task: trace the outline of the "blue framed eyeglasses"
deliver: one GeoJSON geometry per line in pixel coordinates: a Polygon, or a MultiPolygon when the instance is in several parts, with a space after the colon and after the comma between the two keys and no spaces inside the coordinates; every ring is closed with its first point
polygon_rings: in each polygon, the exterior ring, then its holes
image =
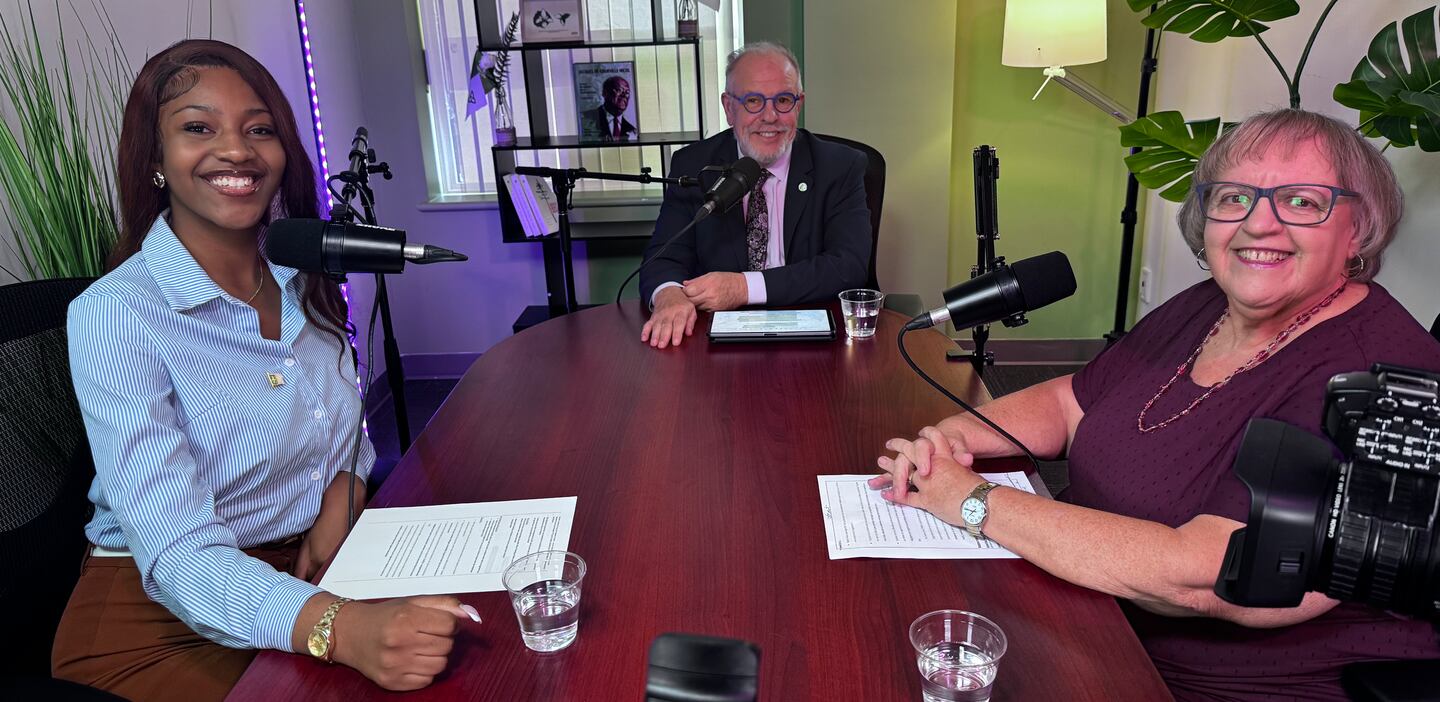
{"type": "Polygon", "coordinates": [[[1335,186],[1315,184],[1290,184],[1264,188],[1242,183],[1224,182],[1209,182],[1196,185],[1206,217],[1212,221],[1233,223],[1243,221],[1249,216],[1260,199],[1268,199],[1276,219],[1282,223],[1297,226],[1315,226],[1327,221],[1340,197],[1361,197],[1360,193],[1335,186]]]}
{"type": "Polygon", "coordinates": [[[803,99],[803,94],[798,95],[789,91],[779,93],[773,96],[766,96],[757,92],[753,92],[742,95],[738,95],[731,93],[725,93],[741,105],[748,113],[757,114],[764,110],[767,102],[773,103],[774,109],[779,113],[790,113],[803,99]]]}

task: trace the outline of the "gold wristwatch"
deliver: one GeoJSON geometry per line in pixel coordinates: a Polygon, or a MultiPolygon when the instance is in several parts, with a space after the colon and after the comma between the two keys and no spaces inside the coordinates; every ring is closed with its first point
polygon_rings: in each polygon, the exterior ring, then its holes
{"type": "Polygon", "coordinates": [[[353,600],[346,598],[339,598],[328,606],[319,621],[312,630],[307,639],[308,650],[311,655],[328,663],[333,663],[334,623],[335,618],[342,607],[353,600]]]}

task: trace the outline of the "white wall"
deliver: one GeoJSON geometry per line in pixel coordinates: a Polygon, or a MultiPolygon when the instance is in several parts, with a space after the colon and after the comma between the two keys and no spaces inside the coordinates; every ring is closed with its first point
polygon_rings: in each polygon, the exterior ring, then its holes
{"type": "MultiPolygon", "coordinates": [[[[1203,44],[1170,32],[1163,39],[1155,85],[1156,110],[1178,109],[1190,120],[1221,116],[1228,121],[1237,121],[1254,112],[1289,105],[1282,78],[1253,39],[1232,38],[1218,44],[1203,44]]],[[[1387,250],[1379,279],[1427,328],[1440,310],[1440,285],[1435,284],[1435,273],[1440,265],[1440,154],[1427,154],[1414,147],[1386,151],[1407,196],[1406,214],[1392,246],[1387,250]]],[[[1389,0],[1375,3],[1341,2],[1334,7],[1313,48],[1301,82],[1302,107],[1355,124],[1356,112],[1332,101],[1333,86],[1347,80],[1373,37],[1384,26],[1434,4],[1434,0],[1389,0]]],[[[1144,314],[1178,292],[1209,275],[1199,270],[1179,235],[1174,219],[1179,207],[1149,193],[1142,265],[1150,269],[1154,289],[1149,302],[1141,300],[1139,313],[1144,314]]],[[[1263,36],[1287,70],[1292,72],[1325,2],[1305,0],[1300,15],[1274,24],[1263,36]]]]}

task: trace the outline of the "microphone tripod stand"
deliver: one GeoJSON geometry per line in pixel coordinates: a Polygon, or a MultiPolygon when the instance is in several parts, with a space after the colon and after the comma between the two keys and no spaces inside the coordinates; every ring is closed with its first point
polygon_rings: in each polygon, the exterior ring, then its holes
{"type": "MultiPolygon", "coordinates": [[[[358,130],[349,154],[350,169],[330,178],[345,183],[330,214],[331,221],[352,224],[358,220],[362,224],[377,225],[374,209],[374,195],[369,183],[369,175],[381,174],[387,181],[393,177],[387,162],[376,162],[375,150],[368,147],[368,132],[362,127],[358,130]],[[358,213],[351,203],[358,195],[362,210],[358,213]]],[[[411,446],[410,426],[405,398],[403,365],[394,332],[385,275],[376,273],[375,304],[379,307],[384,339],[383,354],[394,405],[398,440],[402,456],[411,446]]],[[[344,282],[345,274],[337,276],[339,282],[344,282]]]]}
{"type": "Polygon", "coordinates": [[[576,297],[573,260],[571,226],[569,212],[572,205],[572,194],[578,180],[587,179],[645,183],[661,183],[683,187],[697,187],[701,184],[697,178],[653,176],[649,167],[643,167],[639,175],[589,171],[583,168],[555,169],[557,168],[519,166],[514,169],[515,174],[550,178],[558,206],[558,238],[565,298],[558,303],[552,299],[550,305],[552,317],[577,311],[579,307],[576,297]]]}
{"type": "MultiPolygon", "coordinates": [[[[971,279],[1006,267],[1004,257],[995,256],[995,243],[998,239],[998,207],[997,190],[999,162],[994,149],[987,145],[982,145],[973,149],[974,186],[977,244],[977,263],[971,267],[971,279]]],[[[977,375],[983,375],[985,367],[994,364],[994,353],[985,349],[989,336],[989,325],[980,325],[972,328],[974,351],[966,353],[961,349],[947,350],[947,361],[969,361],[974,365],[977,375]]],[[[1001,321],[1006,327],[1016,327],[1028,323],[1022,311],[1001,321]]]]}

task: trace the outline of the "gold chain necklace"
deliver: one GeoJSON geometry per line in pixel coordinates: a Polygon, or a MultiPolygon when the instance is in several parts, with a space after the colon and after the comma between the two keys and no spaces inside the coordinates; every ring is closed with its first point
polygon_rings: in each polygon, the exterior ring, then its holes
{"type": "Polygon", "coordinates": [[[260,281],[254,293],[245,300],[244,304],[249,305],[260,293],[263,289],[266,279],[266,271],[267,267],[263,259],[259,259],[260,263],[260,281]]]}
{"type": "Polygon", "coordinates": [[[1152,426],[1145,427],[1146,414],[1167,390],[1190,368],[1209,340],[1216,335],[1230,313],[1228,306],[1186,361],[1179,366],[1174,374],[1144,406],[1137,417],[1137,427],[1141,433],[1148,433],[1166,426],[1186,415],[1202,402],[1229,382],[1237,375],[1252,369],[1269,358],[1280,344],[1297,330],[1309,322],[1318,312],[1331,304],[1345,289],[1349,281],[1345,279],[1341,285],[1312,308],[1298,316],[1291,324],[1277,334],[1273,340],[1253,357],[1222,380],[1210,387],[1183,410],[1167,419],[1152,426]]]}

